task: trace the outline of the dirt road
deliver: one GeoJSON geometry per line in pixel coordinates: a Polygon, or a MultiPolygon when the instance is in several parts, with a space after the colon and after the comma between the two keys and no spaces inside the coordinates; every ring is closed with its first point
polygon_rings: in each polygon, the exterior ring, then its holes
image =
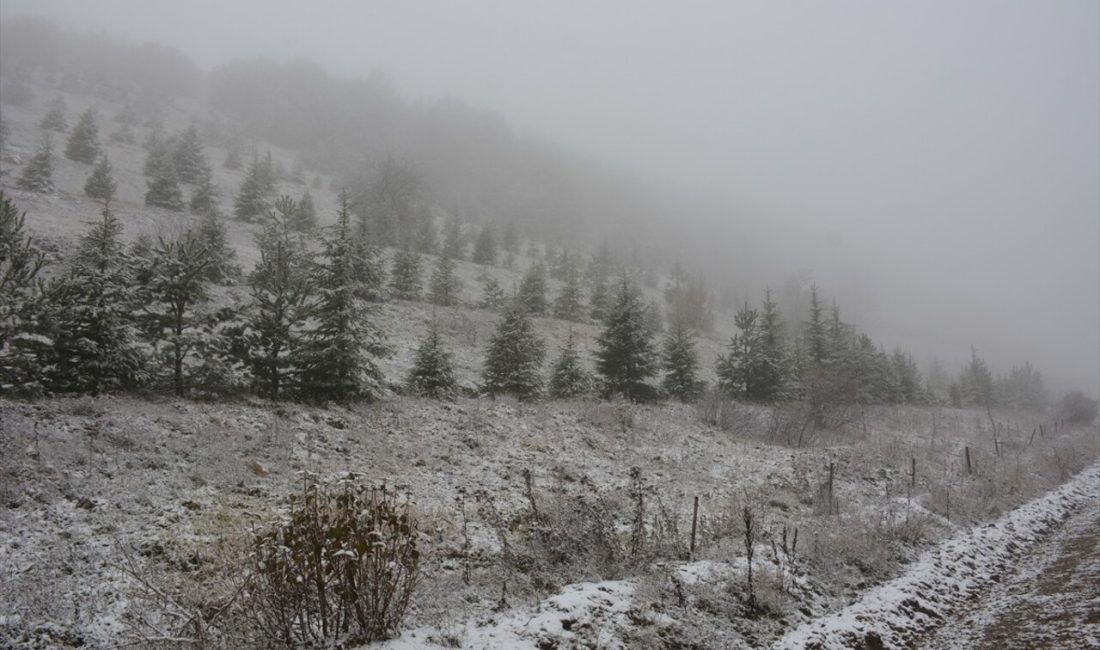
{"type": "Polygon", "coordinates": [[[1073,649],[1100,648],[1100,502],[1093,502],[1069,519],[1058,532],[1035,548],[1013,573],[1007,575],[968,610],[962,613],[917,647],[927,650],[954,650],[959,648],[1004,649],[1073,649]]]}

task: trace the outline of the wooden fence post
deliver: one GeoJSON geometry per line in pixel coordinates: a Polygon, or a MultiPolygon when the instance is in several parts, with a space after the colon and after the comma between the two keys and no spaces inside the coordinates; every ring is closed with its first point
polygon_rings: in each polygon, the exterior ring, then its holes
{"type": "Polygon", "coordinates": [[[695,560],[696,542],[697,524],[699,504],[699,496],[694,496],[692,523],[689,556],[690,562],[695,560]]]}

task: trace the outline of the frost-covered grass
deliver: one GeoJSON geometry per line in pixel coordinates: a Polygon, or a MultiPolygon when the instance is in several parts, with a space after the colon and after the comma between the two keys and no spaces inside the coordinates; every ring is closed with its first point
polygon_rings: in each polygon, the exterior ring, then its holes
{"type": "MultiPolygon", "coordinates": [[[[526,620],[569,583],[626,580],[632,585],[628,609],[593,615],[593,620],[627,620],[610,627],[633,648],[670,635],[737,647],[774,638],[794,624],[835,609],[896,572],[929,545],[1058,483],[1059,465],[1045,462],[1060,448],[1074,448],[1078,465],[1096,456],[1096,432],[1068,430],[1018,449],[1021,474],[1015,456],[979,466],[981,474],[967,477],[954,453],[938,456],[929,450],[982,441],[977,412],[882,408],[869,411],[867,434],[836,432],[811,447],[796,449],[762,443],[752,435],[722,431],[701,423],[690,406],[590,402],[516,403],[509,400],[460,399],[451,404],[398,397],[376,405],[324,409],[258,401],[217,404],[102,397],[20,403],[1,400],[3,420],[0,532],[0,614],[11,632],[53,625],[97,646],[142,633],[133,626],[155,606],[128,571],[122,549],[164,588],[186,593],[224,592],[243,538],[276,515],[299,485],[301,470],[331,476],[349,469],[409,491],[421,515],[427,552],[423,577],[406,624],[420,639],[449,637],[490,620],[526,620]],[[543,510],[566,507],[577,498],[603,498],[617,543],[629,549],[633,514],[630,469],[637,466],[646,487],[646,534],[678,540],[639,564],[540,564],[542,573],[523,573],[504,561],[498,532],[475,496],[493,500],[512,546],[521,550],[531,532],[524,471],[532,473],[535,498],[543,510]],[[755,509],[763,523],[755,562],[760,613],[745,610],[744,557],[737,515],[745,504],[755,509]],[[950,519],[934,512],[931,489],[944,480],[974,500],[1002,487],[994,508],[954,509],[950,519]],[[692,501],[701,497],[696,558],[710,568],[704,575],[682,555],[688,544],[692,501]],[[834,490],[840,514],[826,515],[817,503],[830,458],[836,467],[834,490]],[[905,430],[908,448],[922,453],[917,488],[908,491],[908,457],[896,451],[905,430]],[[800,534],[793,560],[771,550],[784,525],[800,534]],[[931,417],[939,417],[938,436],[951,436],[952,446],[932,435],[931,417]],[[507,608],[496,613],[505,583],[507,608]]],[[[599,623],[582,634],[605,633],[609,624],[599,623]]],[[[559,629],[541,627],[533,639],[559,629]]]]}

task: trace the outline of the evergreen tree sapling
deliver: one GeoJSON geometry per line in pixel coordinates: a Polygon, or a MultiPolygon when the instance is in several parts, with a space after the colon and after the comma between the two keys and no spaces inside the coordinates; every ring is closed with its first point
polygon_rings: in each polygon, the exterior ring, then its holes
{"type": "Polygon", "coordinates": [[[526,272],[521,282],[517,296],[518,302],[532,315],[543,315],[547,309],[547,297],[546,274],[545,266],[540,263],[535,263],[526,272]]]}
{"type": "Polygon", "coordinates": [[[497,245],[495,229],[492,224],[486,224],[481,230],[475,242],[472,261],[477,264],[492,266],[496,265],[497,255],[497,245]]]}
{"type": "Polygon", "coordinates": [[[251,308],[247,318],[247,335],[245,360],[258,393],[277,400],[292,390],[300,369],[299,363],[306,337],[308,320],[312,309],[311,297],[314,291],[308,252],[302,238],[289,227],[290,213],[275,211],[258,240],[260,259],[250,277],[251,308]]]}
{"type": "Polygon", "coordinates": [[[204,215],[217,212],[217,204],[218,192],[213,182],[212,171],[209,166],[204,165],[195,182],[195,188],[192,193],[189,205],[190,210],[193,214],[204,215]]]}
{"type": "Polygon", "coordinates": [[[606,281],[601,281],[594,285],[589,300],[589,316],[594,320],[601,323],[605,322],[610,312],[612,295],[606,281]]]}
{"type": "Polygon", "coordinates": [[[317,220],[316,211],[311,193],[307,190],[303,194],[297,205],[292,226],[299,232],[308,232],[317,226],[317,220]]]}
{"type": "Polygon", "coordinates": [[[393,298],[412,301],[419,300],[422,288],[421,269],[421,255],[407,247],[397,251],[394,255],[390,277],[390,294],[393,298]]]}
{"type": "Polygon", "coordinates": [[[153,131],[143,145],[147,152],[146,158],[143,167],[143,175],[152,179],[176,175],[175,160],[175,140],[171,138],[165,138],[155,131],[153,131]]]}
{"type": "Polygon", "coordinates": [[[552,368],[549,389],[550,395],[556,398],[567,399],[586,395],[591,389],[592,377],[582,366],[572,330],[570,330],[569,336],[552,368]]]}
{"type": "Polygon", "coordinates": [[[179,182],[193,184],[200,182],[209,167],[204,154],[197,127],[193,123],[174,140],[174,146],[172,150],[172,162],[179,182]]]}
{"type": "Polygon", "coordinates": [[[145,195],[145,204],[163,208],[174,211],[181,211],[185,205],[182,193],[174,173],[166,170],[162,175],[155,177],[147,182],[147,191],[145,195]]]}
{"type": "Polygon", "coordinates": [[[47,136],[43,141],[36,153],[32,156],[23,170],[17,182],[17,188],[42,193],[53,191],[52,168],[52,145],[50,140],[47,136]]]}
{"type": "Polygon", "coordinates": [[[203,277],[210,282],[228,284],[238,279],[241,275],[241,268],[235,263],[236,251],[227,241],[227,231],[221,217],[216,210],[208,210],[203,215],[198,228],[197,236],[206,248],[209,256],[209,263],[204,269],[203,277]]]}
{"type": "Polygon", "coordinates": [[[160,363],[169,370],[172,390],[179,397],[185,394],[188,362],[194,350],[202,345],[203,315],[195,310],[209,298],[204,281],[205,271],[212,261],[209,248],[196,233],[189,231],[176,240],[160,239],[147,260],[145,273],[148,279],[142,287],[141,316],[142,330],[153,348],[160,363]]]}
{"type": "Polygon", "coordinates": [[[657,356],[650,329],[646,322],[646,306],[637,290],[625,276],[619,281],[614,303],[607,317],[605,329],[598,339],[597,370],[603,381],[603,391],[606,396],[620,395],[630,400],[648,400],[654,396],[655,390],[645,382],[657,372],[657,356]]]}
{"type": "Polygon", "coordinates": [[[37,277],[46,264],[44,253],[36,247],[25,230],[25,215],[19,214],[14,204],[0,191],[0,394],[16,391],[33,394],[40,391],[39,375],[41,370],[34,360],[33,349],[42,343],[33,334],[35,328],[31,311],[37,302],[38,288],[37,277]]]}
{"type": "Polygon", "coordinates": [[[766,289],[763,303],[759,312],[759,335],[756,345],[760,348],[755,371],[754,391],[749,398],[764,402],[775,402],[784,399],[787,395],[788,377],[790,373],[788,353],[784,343],[783,322],[776,303],[772,299],[770,288],[766,289]]]}
{"type": "Polygon", "coordinates": [[[40,127],[44,129],[62,132],[68,129],[67,121],[65,116],[66,110],[66,105],[63,99],[59,97],[52,102],[46,113],[40,123],[40,127]]]}
{"type": "Polygon", "coordinates": [[[453,397],[457,387],[454,375],[451,355],[444,349],[438,329],[437,323],[433,320],[430,325],[428,333],[415,352],[413,366],[410,371],[406,383],[409,391],[413,394],[426,397],[447,399],[453,397]]]}
{"type": "Polygon", "coordinates": [[[757,311],[746,305],[737,311],[734,317],[734,324],[738,331],[731,339],[727,349],[727,354],[720,356],[717,362],[716,372],[719,389],[728,396],[741,399],[753,399],[757,392],[756,383],[761,354],[761,335],[757,311]]]}
{"type": "Polygon", "coordinates": [[[673,324],[665,338],[663,349],[663,362],[665,373],[663,387],[666,394],[683,402],[689,402],[695,399],[701,391],[701,383],[698,377],[698,359],[691,331],[683,322],[673,324]]]}
{"type": "Polygon", "coordinates": [[[433,304],[441,306],[453,306],[458,304],[458,295],[461,287],[459,278],[455,275],[455,264],[453,259],[445,254],[438,258],[437,264],[430,281],[430,300],[433,304]]]}
{"type": "Polygon", "coordinates": [[[65,147],[65,157],[78,163],[89,165],[96,162],[96,158],[99,157],[99,127],[96,123],[96,112],[89,109],[80,114],[80,120],[76,123],[65,147]]]}
{"type": "Polygon", "coordinates": [[[536,334],[524,308],[514,302],[505,312],[490,342],[482,375],[484,392],[494,396],[505,394],[512,395],[522,400],[536,398],[542,389],[541,367],[545,352],[544,343],[536,334]]]}
{"type": "Polygon", "coordinates": [[[579,271],[571,261],[566,261],[562,271],[564,284],[554,303],[554,317],[561,319],[578,322],[584,319],[579,271]]]}
{"type": "Polygon", "coordinates": [[[104,209],[102,220],[94,224],[81,240],[76,253],[66,273],[52,281],[47,288],[38,322],[41,327],[39,333],[51,342],[37,363],[44,370],[45,387],[51,392],[98,394],[102,392],[135,386],[145,378],[144,360],[136,342],[137,332],[132,315],[134,295],[131,276],[131,261],[120,239],[122,226],[109,210],[104,209]]]}
{"type": "Polygon", "coordinates": [[[239,192],[234,204],[234,214],[237,219],[247,222],[254,222],[259,220],[269,211],[269,198],[274,185],[269,179],[269,175],[262,162],[255,157],[243,181],[239,192]]]}
{"type": "Polygon", "coordinates": [[[464,259],[465,253],[465,244],[461,226],[457,218],[452,217],[448,222],[445,230],[442,248],[442,255],[454,259],[459,260],[464,259]]]}
{"type": "Polygon", "coordinates": [[[483,288],[482,299],[479,305],[481,308],[493,311],[500,311],[506,306],[508,301],[504,291],[499,282],[496,278],[487,275],[482,278],[483,288]]]}
{"type": "Polygon", "coordinates": [[[92,172],[87,179],[84,188],[85,194],[92,198],[102,201],[105,205],[109,204],[115,193],[117,185],[113,178],[112,168],[106,156],[101,156],[92,172]]]}
{"type": "Polygon", "coordinates": [[[358,248],[350,227],[347,195],[342,195],[337,222],[322,243],[323,251],[314,267],[312,283],[317,302],[311,313],[315,324],[308,333],[303,351],[299,390],[305,398],[314,401],[348,402],[355,399],[376,397],[381,393],[383,376],[375,360],[389,353],[383,333],[372,320],[372,314],[361,297],[364,290],[356,273],[358,248]]]}

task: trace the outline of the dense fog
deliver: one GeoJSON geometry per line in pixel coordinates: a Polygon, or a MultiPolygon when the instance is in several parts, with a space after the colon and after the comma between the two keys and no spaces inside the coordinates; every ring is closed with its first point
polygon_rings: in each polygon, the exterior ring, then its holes
{"type": "Polygon", "coordinates": [[[594,248],[606,238],[627,254],[655,257],[666,269],[676,259],[740,298],[756,300],[764,286],[804,288],[814,281],[844,306],[846,316],[887,345],[902,344],[919,357],[957,366],[977,347],[997,370],[1027,359],[1039,366],[1053,388],[1100,389],[1100,6],[1093,2],[848,2],[798,6],[771,2],[449,3],[25,1],[4,0],[3,16],[38,15],[70,29],[177,48],[195,63],[194,93],[206,92],[226,113],[270,110],[267,137],[314,152],[314,164],[355,168],[360,145],[416,159],[442,200],[518,217],[550,240],[594,248]],[[315,116],[320,96],[335,105],[372,106],[372,114],[332,112],[349,131],[346,147],[316,141],[322,132],[271,133],[300,116],[315,116]],[[274,101],[282,91],[314,94],[306,100],[274,101]],[[296,62],[289,68],[254,61],[296,62]]]}

